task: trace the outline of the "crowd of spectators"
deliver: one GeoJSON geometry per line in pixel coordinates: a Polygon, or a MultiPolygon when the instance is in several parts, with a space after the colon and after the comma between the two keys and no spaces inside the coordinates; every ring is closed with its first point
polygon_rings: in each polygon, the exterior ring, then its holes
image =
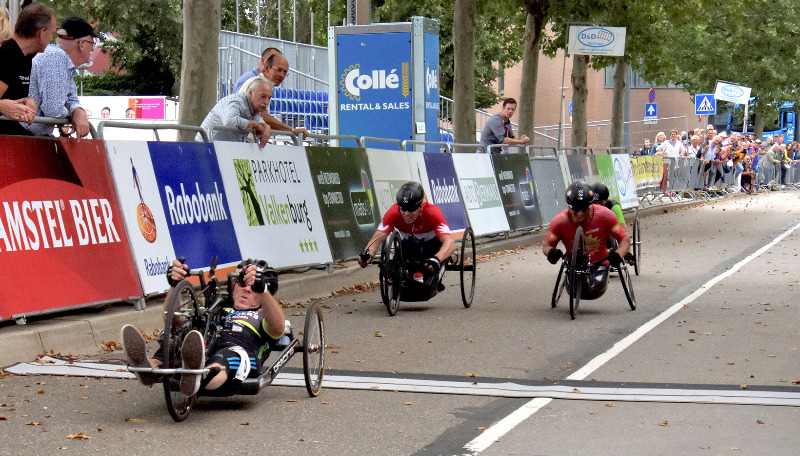
{"type": "Polygon", "coordinates": [[[755,138],[753,134],[718,132],[713,125],[708,125],[705,131],[699,128],[688,134],[684,131],[680,133],[672,129],[668,141],[664,132],[657,132],[653,146],[647,138],[637,155],[656,155],[668,157],[694,157],[700,162],[698,172],[703,173],[700,181],[703,189],[714,191],[726,187],[745,192],[753,192],[757,184],[773,184],[786,185],[788,172],[791,168],[791,164],[800,160],[800,143],[795,141],[785,145],[783,134],[768,137],[765,141],[755,138]],[[768,182],[759,182],[759,165],[777,170],[775,178],[768,182]],[[730,176],[733,170],[731,181],[725,182],[730,176]]]}

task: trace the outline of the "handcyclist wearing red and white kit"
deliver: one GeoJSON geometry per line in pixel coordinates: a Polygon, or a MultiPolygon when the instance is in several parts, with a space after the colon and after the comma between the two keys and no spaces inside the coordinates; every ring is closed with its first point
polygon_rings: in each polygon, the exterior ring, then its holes
{"type": "MultiPolygon", "coordinates": [[[[441,210],[433,204],[424,200],[424,191],[418,182],[408,182],[401,187],[397,194],[397,203],[390,207],[384,215],[381,223],[365,248],[365,254],[358,259],[360,266],[366,267],[371,257],[375,255],[380,247],[395,227],[400,231],[402,239],[402,250],[404,258],[422,260],[428,271],[438,274],[439,279],[444,271],[443,264],[455,251],[456,245],[448,224],[441,210]]],[[[408,271],[412,273],[421,271],[408,271]]]]}

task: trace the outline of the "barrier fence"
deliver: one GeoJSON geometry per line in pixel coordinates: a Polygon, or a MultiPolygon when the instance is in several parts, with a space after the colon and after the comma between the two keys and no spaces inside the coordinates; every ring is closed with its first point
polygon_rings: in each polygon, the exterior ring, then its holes
{"type": "MultiPolygon", "coordinates": [[[[0,144],[0,156],[5,164],[0,178],[0,249],[2,273],[14,284],[24,284],[31,269],[54,271],[47,287],[10,286],[0,290],[0,320],[112,301],[133,300],[168,289],[164,274],[172,259],[183,255],[192,269],[206,267],[212,255],[218,256],[221,270],[231,269],[244,257],[261,257],[280,270],[352,259],[362,251],[403,182],[421,181],[429,201],[440,207],[456,234],[471,226],[477,237],[540,228],[566,207],[562,197],[568,183],[576,179],[605,183],[624,209],[638,206],[638,195],[694,188],[703,174],[696,159],[664,159],[658,156],[634,157],[608,149],[587,153],[582,149],[558,154],[551,148],[534,148],[506,154],[424,152],[353,147],[268,145],[262,149],[253,143],[225,142],[160,142],[57,139],[5,136],[0,144]]],[[[786,179],[797,182],[800,174],[797,165],[785,171],[786,179]]],[[[779,174],[762,163],[765,182],[779,174]]],[[[360,145],[363,139],[347,138],[360,145]]],[[[400,150],[416,144],[400,144],[400,150]]]]}

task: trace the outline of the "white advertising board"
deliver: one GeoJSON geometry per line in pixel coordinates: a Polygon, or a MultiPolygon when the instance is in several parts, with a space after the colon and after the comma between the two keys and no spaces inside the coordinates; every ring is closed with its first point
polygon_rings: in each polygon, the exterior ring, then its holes
{"type": "Polygon", "coordinates": [[[377,149],[368,149],[366,151],[373,181],[373,186],[375,190],[379,212],[382,216],[396,201],[396,196],[397,192],[402,185],[410,181],[418,181],[418,177],[412,175],[408,156],[408,152],[377,149]]]}
{"type": "Polygon", "coordinates": [[[453,154],[453,161],[471,226],[476,236],[507,231],[509,227],[498,188],[490,154],[453,154]]]}
{"type": "Polygon", "coordinates": [[[569,33],[568,53],[575,55],[593,55],[616,56],[623,56],[625,51],[626,27],[577,26],[570,26],[569,33]]]}
{"type": "Polygon", "coordinates": [[[617,187],[619,192],[620,204],[623,209],[639,206],[636,190],[636,184],[631,165],[630,156],[627,154],[612,154],[612,160],[617,183],[617,187]]]}
{"type": "Polygon", "coordinates": [[[266,145],[262,150],[255,143],[221,142],[214,143],[220,170],[242,256],[266,260],[272,267],[280,268],[333,262],[309,168],[304,147],[266,145]]]}

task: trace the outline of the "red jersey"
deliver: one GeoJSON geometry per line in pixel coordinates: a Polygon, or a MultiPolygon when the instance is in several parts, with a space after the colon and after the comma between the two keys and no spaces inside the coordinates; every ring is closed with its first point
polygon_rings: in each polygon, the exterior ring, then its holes
{"type": "Polygon", "coordinates": [[[549,226],[548,240],[556,239],[563,242],[568,256],[572,250],[573,243],[578,226],[583,227],[587,252],[591,262],[596,262],[608,256],[606,241],[613,236],[620,243],[627,235],[625,228],[619,222],[617,216],[614,212],[600,205],[593,205],[594,211],[592,216],[579,225],[570,219],[567,208],[553,218],[549,226]]]}
{"type": "Polygon", "coordinates": [[[392,205],[389,210],[385,213],[378,230],[388,235],[396,227],[401,233],[404,239],[410,237],[421,240],[426,241],[436,238],[440,238],[451,233],[449,226],[441,210],[436,206],[423,200],[422,204],[421,214],[413,224],[409,224],[404,221],[397,204],[392,205]]]}

